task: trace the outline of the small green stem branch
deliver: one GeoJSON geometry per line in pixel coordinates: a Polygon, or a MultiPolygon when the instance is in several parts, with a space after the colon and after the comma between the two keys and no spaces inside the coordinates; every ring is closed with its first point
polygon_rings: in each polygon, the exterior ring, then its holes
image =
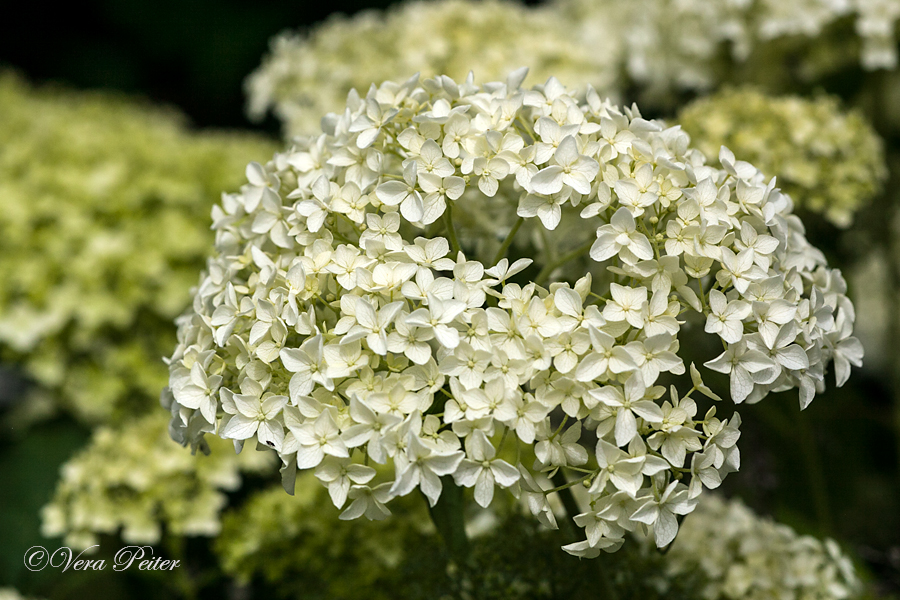
{"type": "Polygon", "coordinates": [[[577,532],[577,527],[574,521],[574,517],[581,513],[570,489],[572,483],[568,481],[560,468],[553,476],[550,481],[556,486],[552,489],[558,494],[566,512],[566,517],[562,522],[563,532],[571,541],[575,541],[578,537],[577,532]]]}
{"type": "MultiPolygon", "coordinates": [[[[175,569],[176,573],[174,585],[180,593],[182,597],[188,600],[192,600],[198,597],[198,588],[191,575],[190,570],[186,565],[181,568],[175,569]]],[[[168,554],[178,561],[184,566],[186,562],[185,541],[184,537],[168,535],[165,540],[165,544],[168,554]]]]}
{"type": "Polygon", "coordinates": [[[704,312],[709,310],[708,308],[708,304],[705,292],[703,287],[702,278],[698,278],[696,279],[699,291],[698,295],[702,305],[704,312]]]}
{"type": "Polygon", "coordinates": [[[803,458],[811,490],[813,503],[819,527],[822,534],[831,534],[832,528],[831,513],[823,468],[810,424],[808,414],[799,410],[796,414],[797,425],[803,458]]]}
{"type": "Polygon", "coordinates": [[[497,264],[505,255],[512,243],[514,237],[524,222],[524,217],[519,217],[515,223],[499,249],[494,258],[493,264],[497,264]]]}
{"type": "MultiPolygon", "coordinates": [[[[559,481],[563,482],[555,487],[544,491],[545,496],[555,492],[561,492],[577,485],[588,479],[595,474],[594,470],[587,473],[587,474],[580,478],[572,481],[567,481],[563,476],[562,478],[558,477],[559,473],[558,471],[552,480],[555,484],[559,481]]],[[[566,492],[570,495],[571,495],[571,492],[566,492]]]]}
{"type": "Polygon", "coordinates": [[[590,240],[589,242],[569,252],[544,266],[534,281],[539,285],[545,283],[555,269],[589,251],[595,240],[590,240]]]}
{"type": "Polygon", "coordinates": [[[452,477],[446,476],[441,478],[443,490],[437,503],[433,507],[429,506],[430,516],[446,546],[451,559],[460,567],[464,566],[469,554],[469,546],[465,528],[464,505],[463,489],[455,484],[452,477]]]}
{"type": "Polygon", "coordinates": [[[445,211],[443,217],[446,229],[446,232],[453,251],[455,256],[460,250],[460,246],[456,234],[452,218],[452,211],[451,204],[448,203],[445,211]]]}
{"type": "Polygon", "coordinates": [[[349,217],[342,213],[334,213],[337,214],[340,220],[347,224],[350,228],[356,235],[358,237],[362,234],[359,228],[356,223],[352,221],[349,217]]]}
{"type": "MultiPolygon", "coordinates": [[[[573,517],[581,513],[571,491],[571,484],[567,480],[562,470],[558,470],[551,479],[555,485],[567,515],[562,524],[562,529],[565,536],[572,541],[578,540],[578,529],[573,517]]],[[[601,557],[594,559],[597,568],[598,576],[603,592],[602,598],[606,600],[619,600],[619,596],[613,584],[613,581],[601,557]]]]}

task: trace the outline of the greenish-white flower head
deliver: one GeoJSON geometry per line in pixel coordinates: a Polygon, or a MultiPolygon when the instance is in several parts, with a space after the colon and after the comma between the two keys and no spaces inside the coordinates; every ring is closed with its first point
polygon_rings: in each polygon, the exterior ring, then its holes
{"type": "Polygon", "coordinates": [[[828,220],[841,227],[849,226],[855,212],[880,192],[887,175],[883,145],[877,134],[859,113],[842,111],[836,98],[823,96],[813,100],[790,96],[772,97],[751,89],[732,89],[698,100],[683,108],[677,119],[699,149],[707,153],[714,153],[723,145],[754,164],[769,177],[777,177],[778,185],[802,208],[823,214],[828,220]]]}
{"type": "Polygon", "coordinates": [[[206,224],[210,209],[223,190],[237,187],[242,164],[273,151],[269,142],[252,136],[220,133],[190,134],[179,114],[108,94],[74,92],[55,88],[32,88],[15,75],[0,73],[0,277],[0,350],[5,360],[21,362],[28,374],[63,406],[89,421],[105,420],[125,407],[147,409],[165,382],[165,367],[159,361],[175,338],[170,321],[190,303],[189,288],[195,282],[213,237],[206,224]]]}
{"type": "Polygon", "coordinates": [[[667,572],[675,577],[701,570],[709,580],[698,596],[704,598],[739,598],[749,600],[760,600],[777,597],[831,599],[838,600],[859,596],[861,585],[851,561],[834,540],[821,540],[811,536],[799,534],[790,527],[756,515],[738,500],[725,500],[715,494],[707,494],[703,498],[693,516],[682,525],[678,540],[667,557],[667,572]]]}
{"type": "MultiPolygon", "coordinates": [[[[288,496],[278,484],[250,495],[241,506],[224,512],[222,533],[215,540],[214,547],[223,571],[243,584],[263,580],[278,585],[280,589],[303,588],[312,580],[325,597],[406,597],[385,585],[386,574],[398,574],[398,564],[418,559],[413,550],[416,541],[433,544],[434,529],[424,504],[416,497],[394,503],[392,507],[398,514],[389,520],[341,522],[335,519],[328,492],[317,484],[312,473],[298,477],[296,495],[288,496]]],[[[408,572],[399,576],[408,579],[408,572]]]]}
{"type": "Polygon", "coordinates": [[[544,81],[552,74],[566,82],[590,83],[607,94],[612,93],[617,77],[614,37],[602,38],[589,45],[582,44],[572,36],[573,25],[559,10],[526,7],[512,0],[449,0],[441,2],[419,1],[407,2],[386,12],[366,11],[351,18],[335,17],[310,31],[301,33],[286,32],[273,39],[270,53],[259,68],[247,79],[248,111],[252,118],[260,118],[271,109],[283,123],[286,135],[311,134],[319,130],[321,117],[329,112],[341,110],[351,88],[365,90],[372,81],[400,80],[418,71],[425,76],[444,74],[462,80],[472,68],[481,80],[502,78],[515,69],[528,65],[534,81],[544,81]]]}
{"type": "Polygon", "coordinates": [[[39,599],[29,596],[27,597],[21,594],[17,589],[10,587],[4,587],[0,589],[0,600],[37,600],[39,599]]]}
{"type": "Polygon", "coordinates": [[[227,503],[226,492],[236,490],[241,484],[241,472],[263,472],[272,470],[273,458],[263,453],[249,452],[236,456],[223,440],[209,439],[212,453],[193,455],[172,444],[164,417],[154,412],[119,428],[103,426],[96,429],[88,446],[64,465],[54,497],[42,510],[42,533],[50,537],[65,536],[65,543],[74,548],[86,548],[97,543],[99,534],[120,534],[126,543],[153,544],[159,542],[163,529],[177,536],[216,536],[220,530],[220,513],[227,503]]]}
{"type": "Polygon", "coordinates": [[[314,469],[345,518],[385,518],[390,500],[419,488],[434,505],[447,475],[474,491],[476,502],[487,507],[499,486],[526,497],[536,517],[554,522],[537,475],[562,469],[588,489],[592,510],[580,520],[588,538],[566,549],[583,557],[618,548],[628,531],[646,524],[660,547],[672,541],[678,528],[676,516],[691,512],[703,488],[717,487],[725,474],[738,468],[739,416],[720,421],[713,410],[699,414],[695,394],[718,398],[702,379],[710,370],[728,375],[733,402],[758,402],[771,391],[799,388],[803,408],[824,388],[826,367],[833,361],[839,386],[863,354],[852,332],[854,313],[841,276],[807,240],[790,201],[754,167],[722,149],[719,167],[710,166],[681,129],[642,118],[636,107],[620,109],[590,90],[581,101],[554,78],[535,88],[522,88],[523,70],[498,83],[455,82],[448,77],[383,83],[324,121],[323,134],[300,139],[266,163],[250,163],[241,192],[227,195],[213,213],[216,246],[188,313],[179,318],[179,343],[170,360],[170,388],[162,398],[172,413],[173,436],[184,444],[198,444],[206,434],[271,448],[283,459],[285,486],[292,490],[295,470],[314,469]],[[679,347],[688,318],[726,350],[699,368],[684,363],[679,347]],[[498,245],[485,252],[465,217],[469,213],[519,216],[509,228],[476,216],[498,245]],[[526,465],[515,458],[522,448],[537,458],[526,465]],[[366,463],[388,465],[380,475],[366,463]]]}
{"type": "Polygon", "coordinates": [[[672,109],[683,95],[714,89],[727,82],[750,81],[774,90],[795,88],[799,80],[808,83],[848,67],[860,66],[865,70],[894,69],[897,64],[897,25],[900,20],[899,0],[627,0],[559,0],[535,7],[510,0],[449,0],[440,2],[408,1],[386,11],[365,11],[353,17],[335,17],[307,31],[283,33],[273,39],[269,55],[246,82],[249,116],[258,120],[271,110],[282,123],[286,137],[317,132],[322,116],[343,107],[349,89],[365,90],[371,81],[400,80],[417,71],[426,77],[444,73],[460,81],[472,68],[480,80],[500,78],[513,69],[528,65],[533,81],[543,81],[552,74],[572,87],[594,86],[604,97],[630,94],[656,108],[672,109]]]}
{"type": "Polygon", "coordinates": [[[797,77],[809,79],[856,63],[866,70],[893,69],[897,66],[897,25],[900,20],[900,3],[896,0],[676,0],[556,0],[550,4],[572,22],[572,29],[584,44],[614,45],[621,60],[623,81],[636,85],[642,97],[667,104],[674,92],[710,89],[731,78],[736,67],[740,73],[762,83],[781,83],[785,69],[792,69],[785,79],[796,85],[797,77]]]}

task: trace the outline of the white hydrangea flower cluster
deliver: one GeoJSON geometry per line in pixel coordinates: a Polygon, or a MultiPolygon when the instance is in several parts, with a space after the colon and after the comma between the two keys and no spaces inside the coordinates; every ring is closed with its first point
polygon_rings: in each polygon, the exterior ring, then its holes
{"type": "Polygon", "coordinates": [[[699,597],[711,600],[762,600],[771,598],[837,600],[859,596],[862,587],[851,561],[834,540],[821,540],[812,536],[800,535],[790,527],[756,515],[738,500],[725,500],[715,494],[706,494],[693,516],[685,521],[676,543],[667,557],[667,571],[672,577],[694,572],[699,567],[709,580],[699,597]]]}
{"type": "Polygon", "coordinates": [[[179,344],[170,360],[170,387],[162,398],[173,414],[171,429],[176,440],[197,445],[206,433],[271,447],[281,456],[288,489],[297,469],[314,469],[345,518],[386,518],[388,500],[419,488],[434,506],[450,476],[486,507],[498,486],[522,495],[542,522],[553,522],[546,491],[534,476],[564,469],[589,490],[592,510],[576,519],[588,537],[566,549],[584,557],[619,548],[627,531],[650,526],[660,547],[673,541],[679,516],[691,512],[703,487],[713,488],[739,465],[739,416],[719,421],[713,409],[700,418],[694,392],[717,398],[690,364],[691,390],[682,394],[662,386],[688,370],[677,352],[687,318],[720,339],[725,350],[705,367],[730,376],[732,400],[756,402],[772,391],[799,388],[802,407],[824,386],[825,367],[833,358],[840,386],[863,353],[852,333],[854,313],[842,278],[807,241],[790,202],[758,170],[722,149],[721,169],[708,166],[680,129],[642,118],[636,106],[622,111],[590,90],[581,102],[555,80],[523,90],[523,69],[502,83],[455,82],[446,76],[373,86],[364,99],[352,93],[344,113],[326,118],[321,136],[301,139],[266,164],[249,164],[246,184],[213,211],[216,247],[189,311],[179,321],[179,344]],[[504,258],[519,227],[513,227],[496,258],[476,260],[459,249],[452,210],[464,193],[488,204],[502,186],[513,186],[518,198],[508,209],[553,231],[566,213],[578,215],[592,239],[570,255],[589,254],[601,275],[614,274],[609,284],[595,290],[593,276],[543,285],[562,260],[552,261],[531,281],[531,258],[504,258]],[[530,467],[517,459],[522,448],[537,457],[530,467]],[[379,479],[369,462],[394,466],[379,479]]]}
{"type": "Polygon", "coordinates": [[[443,74],[462,79],[475,64],[481,78],[501,78],[514,69],[528,64],[535,81],[542,81],[553,75],[565,81],[587,81],[609,94],[619,75],[615,61],[610,60],[616,41],[610,36],[587,46],[571,36],[572,23],[558,10],[542,7],[529,8],[510,0],[408,1],[388,11],[364,11],[350,18],[338,16],[307,32],[286,31],[272,40],[270,53],[259,68],[247,79],[248,112],[252,119],[261,119],[270,108],[282,122],[287,134],[311,134],[318,131],[321,115],[342,108],[350,88],[365,89],[370,82],[399,78],[418,71],[429,76],[443,74]]]}

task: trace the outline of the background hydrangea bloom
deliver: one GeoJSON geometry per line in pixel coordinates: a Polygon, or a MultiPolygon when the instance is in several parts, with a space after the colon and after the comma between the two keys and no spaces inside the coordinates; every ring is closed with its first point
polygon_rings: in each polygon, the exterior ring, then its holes
{"type": "Polygon", "coordinates": [[[800,535],[790,527],[756,515],[738,500],[725,500],[713,493],[704,497],[694,514],[686,520],[668,557],[666,569],[675,578],[699,569],[710,579],[698,597],[709,599],[741,599],[752,600],[776,597],[791,598],[856,598],[862,589],[850,560],[832,539],[823,541],[808,535],[800,535]]]}
{"type": "MultiPolygon", "coordinates": [[[[299,589],[311,597],[390,598],[401,588],[405,597],[420,598],[477,573],[480,591],[501,598],[555,598],[551,590],[574,588],[583,593],[586,581],[595,594],[598,586],[597,573],[585,562],[561,555],[531,554],[529,548],[559,536],[559,532],[532,529],[520,514],[528,509],[522,505],[500,505],[468,514],[468,524],[474,555],[466,569],[446,573],[436,569],[409,574],[435,544],[433,527],[423,517],[424,505],[414,501],[401,502],[402,518],[368,523],[335,522],[323,489],[311,481],[298,482],[298,494],[292,498],[274,489],[255,494],[244,506],[223,516],[223,531],[215,545],[224,569],[242,582],[265,581],[286,596],[299,589]]],[[[651,548],[652,543],[631,545],[604,560],[619,597],[751,600],[774,597],[834,600],[860,596],[861,586],[849,558],[832,540],[822,541],[752,513],[738,500],[727,500],[716,494],[705,494],[696,511],[685,520],[676,542],[664,556],[651,548]]]]}
{"type": "Polygon", "coordinates": [[[714,154],[722,144],[754,164],[768,176],[777,176],[778,185],[789,194],[798,206],[820,213],[838,226],[845,227],[849,225],[855,212],[880,192],[887,175],[882,141],[858,111],[842,112],[836,98],[824,96],[811,100],[798,97],[771,97],[751,89],[732,89],[696,100],[682,109],[677,118],[699,149],[708,154],[714,154]]]}
{"type": "Polygon", "coordinates": [[[557,0],[553,5],[567,15],[580,33],[583,44],[608,43],[604,38],[615,36],[625,77],[642,89],[640,98],[668,105],[673,92],[710,89],[737,76],[739,81],[752,80],[774,86],[786,85],[796,86],[798,78],[806,82],[857,63],[867,70],[892,69],[897,65],[897,23],[900,18],[900,3],[895,0],[856,0],[835,2],[815,0],[711,0],[641,0],[625,3],[600,0],[557,0]]]}
{"type": "Polygon", "coordinates": [[[306,32],[296,33],[286,32],[272,40],[270,53],[256,71],[247,79],[248,111],[252,118],[260,118],[272,108],[289,135],[315,133],[323,114],[342,108],[351,87],[364,91],[371,82],[404,77],[417,71],[428,77],[442,73],[461,80],[473,68],[480,80],[503,78],[509,72],[524,65],[530,66],[533,81],[542,81],[553,75],[571,84],[589,82],[611,94],[617,75],[612,40],[599,39],[590,45],[581,44],[571,36],[571,23],[558,11],[548,8],[527,8],[511,0],[452,0],[443,2],[407,2],[386,12],[366,11],[351,17],[335,16],[325,23],[306,32]]]}
{"type": "Polygon", "coordinates": [[[314,133],[323,114],[341,107],[350,88],[363,89],[372,81],[399,79],[414,71],[428,77],[442,72],[460,80],[472,67],[481,81],[501,77],[514,68],[529,65],[535,82],[553,75],[570,86],[592,85],[606,96],[635,96],[648,105],[671,109],[680,92],[707,91],[729,81],[752,82],[777,90],[795,87],[798,79],[808,83],[857,63],[867,70],[893,69],[897,64],[896,29],[900,14],[900,2],[893,0],[818,1],[642,0],[627,2],[584,0],[561,0],[533,8],[515,2],[453,0],[444,2],[407,2],[386,12],[366,11],[351,18],[337,17],[304,33],[283,33],[272,41],[270,54],[246,82],[249,115],[256,120],[272,109],[289,135],[314,133]]]}
{"type": "Polygon", "coordinates": [[[265,453],[249,452],[235,456],[227,442],[211,440],[211,453],[207,456],[201,454],[193,455],[172,444],[167,431],[166,419],[154,412],[117,428],[102,426],[97,428],[88,446],[64,465],[54,498],[42,511],[44,535],[51,537],[64,536],[66,544],[79,549],[98,543],[98,535],[120,533],[124,542],[136,544],[154,544],[160,541],[163,528],[172,536],[215,536],[220,530],[219,514],[228,502],[225,493],[241,486],[241,472],[259,473],[272,470],[272,457],[265,453]]]}
{"type": "Polygon", "coordinates": [[[411,558],[410,550],[418,545],[434,544],[434,531],[423,504],[415,499],[398,508],[403,518],[367,523],[337,521],[326,491],[308,474],[297,481],[297,492],[293,497],[286,495],[280,486],[254,494],[240,509],[230,511],[223,516],[223,531],[214,544],[224,571],[246,583],[261,577],[287,594],[301,591],[310,597],[380,597],[395,594],[386,583],[400,584],[403,574],[391,572],[411,558]]]}
{"type": "Polygon", "coordinates": [[[29,596],[24,596],[14,588],[9,587],[0,588],[0,600],[37,600],[39,599],[29,596]]]}
{"type": "Polygon", "coordinates": [[[0,74],[0,208],[0,348],[6,361],[21,361],[26,371],[52,398],[82,418],[95,421],[108,418],[128,404],[143,410],[165,382],[165,368],[159,360],[174,339],[170,320],[184,309],[213,235],[204,223],[222,190],[236,187],[241,164],[272,151],[269,142],[254,135],[221,132],[193,134],[175,111],[153,108],[111,94],[83,93],[53,88],[34,89],[13,74],[0,74]]]}

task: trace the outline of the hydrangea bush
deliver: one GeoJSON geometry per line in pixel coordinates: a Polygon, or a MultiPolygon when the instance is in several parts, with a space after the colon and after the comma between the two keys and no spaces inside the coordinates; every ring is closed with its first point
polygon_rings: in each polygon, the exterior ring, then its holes
{"type": "Polygon", "coordinates": [[[666,571],[675,578],[701,570],[709,580],[697,596],[710,600],[760,600],[772,598],[821,599],[840,599],[858,597],[861,592],[861,585],[851,561],[832,539],[821,540],[807,535],[800,535],[790,527],[756,515],[738,500],[725,500],[715,494],[708,494],[703,498],[693,516],[685,521],[676,543],[668,555],[666,571]]]}
{"type": "Polygon", "coordinates": [[[846,67],[860,66],[865,70],[894,69],[897,65],[897,24],[900,19],[900,3],[896,0],[857,0],[837,1],[805,0],[642,0],[624,3],[613,0],[557,0],[550,5],[566,15],[583,44],[609,46],[608,38],[613,37],[625,79],[641,88],[645,97],[665,103],[677,91],[708,90],[738,73],[745,82],[748,77],[756,81],[778,86],[786,84],[793,88],[846,67]]]}
{"type": "MultiPolygon", "coordinates": [[[[274,586],[281,597],[301,596],[305,598],[384,598],[411,597],[397,590],[407,578],[400,565],[417,557],[413,549],[433,541],[434,531],[423,504],[412,498],[394,507],[399,518],[361,523],[335,521],[327,493],[310,473],[298,478],[296,496],[288,496],[278,485],[254,494],[241,507],[227,511],[222,518],[223,528],[215,543],[215,550],[224,572],[243,585],[262,580],[274,586]]],[[[410,587],[420,586],[435,595],[436,590],[429,589],[428,581],[415,580],[410,587]]],[[[442,574],[439,569],[432,569],[438,578],[442,574]]]]}
{"type": "Polygon", "coordinates": [[[271,109],[290,135],[315,133],[322,115],[341,107],[350,88],[365,89],[372,80],[398,79],[414,72],[463,78],[474,65],[482,78],[497,78],[522,65],[530,65],[535,82],[553,75],[573,86],[592,85],[605,96],[634,95],[653,106],[671,109],[681,93],[705,92],[727,82],[752,82],[772,90],[796,90],[799,81],[806,85],[845,69],[861,67],[867,71],[895,69],[897,62],[897,24],[900,19],[900,0],[857,0],[826,2],[819,0],[635,0],[623,3],[612,0],[558,0],[535,8],[504,0],[453,0],[438,2],[407,1],[386,12],[365,11],[351,18],[337,17],[305,32],[284,32],[272,40],[270,53],[246,82],[249,116],[259,120],[271,109]]]}
{"type": "MultiPolygon", "coordinates": [[[[692,515],[683,522],[677,541],[666,554],[658,553],[652,541],[641,539],[621,550],[608,570],[619,598],[684,598],[715,600],[799,599],[836,600],[860,597],[861,585],[850,560],[834,541],[800,535],[790,527],[758,516],[738,500],[727,500],[715,493],[705,494],[692,515]]],[[[402,502],[404,518],[359,524],[329,522],[327,492],[314,484],[302,485],[298,479],[298,496],[290,497],[275,488],[256,494],[242,507],[223,516],[223,532],[215,542],[224,570],[240,582],[267,581],[286,597],[299,592],[311,598],[393,598],[409,576],[410,563],[421,563],[424,547],[435,533],[423,517],[424,507],[415,502],[402,502]]],[[[469,569],[454,574],[461,579],[475,572],[484,582],[476,589],[484,597],[490,584],[496,598],[553,598],[563,595],[560,589],[581,578],[590,595],[572,594],[576,597],[596,597],[598,582],[593,563],[539,553],[535,559],[526,546],[557,537],[558,532],[535,531],[519,518],[519,506],[494,505],[489,510],[474,512],[468,520],[475,555],[469,569]],[[513,578],[504,572],[504,560],[513,563],[513,578]],[[488,561],[479,561],[488,548],[493,550],[488,561]]],[[[427,580],[417,578],[419,593],[406,588],[403,598],[434,597],[446,572],[432,568],[427,580]]]]}
{"type": "Polygon", "coordinates": [[[27,597],[22,595],[17,589],[10,587],[4,587],[0,589],[0,600],[38,600],[37,598],[27,597]]]}
{"type": "Polygon", "coordinates": [[[591,82],[609,94],[619,75],[609,53],[614,52],[612,36],[585,46],[571,36],[572,24],[560,11],[548,8],[528,8],[512,0],[447,0],[441,2],[419,1],[406,2],[386,12],[364,11],[350,18],[337,16],[306,32],[284,32],[272,40],[270,53],[259,68],[247,79],[248,112],[252,119],[260,119],[271,109],[284,125],[285,132],[290,135],[316,133],[323,114],[343,107],[350,88],[365,89],[371,82],[398,78],[416,72],[463,78],[475,64],[482,77],[498,78],[523,65],[529,65],[535,81],[543,81],[552,74],[565,81],[591,82]]]}
{"type": "Polygon", "coordinates": [[[697,395],[719,398],[702,380],[710,372],[726,374],[733,402],[758,402],[770,392],[797,388],[804,408],[825,385],[825,369],[833,360],[838,386],[863,354],[852,332],[854,313],[842,277],[806,239],[789,197],[723,147],[718,167],[710,166],[682,130],[642,118],[636,106],[620,109],[590,90],[581,102],[552,77],[543,85],[523,89],[521,69],[503,83],[455,82],[447,76],[373,86],[364,98],[352,93],[345,111],[324,118],[322,135],[300,139],[266,163],[250,163],[245,185],[214,209],[215,252],[194,295],[193,308],[179,319],[179,344],[169,361],[171,386],[163,394],[175,440],[197,447],[207,434],[273,449],[282,459],[285,488],[291,491],[295,471],[313,469],[344,518],[385,519],[390,499],[420,490],[433,507],[448,484],[474,488],[475,502],[487,507],[499,486],[522,497],[542,522],[553,525],[547,494],[581,484],[590,496],[590,510],[574,518],[587,537],[565,549],[584,557],[619,548],[627,531],[648,527],[660,548],[670,543],[704,488],[714,488],[739,465],[739,415],[725,420],[698,412],[697,395]],[[518,216],[493,257],[460,246],[455,213],[466,203],[499,204],[518,216]],[[549,244],[528,258],[507,257],[522,223],[530,221],[550,233],[572,216],[588,242],[562,256],[549,244]],[[720,341],[723,350],[698,367],[681,360],[680,341],[691,328],[720,341]],[[568,260],[588,256],[593,267],[576,278],[556,281],[568,260]],[[546,490],[535,479],[541,473],[562,475],[565,482],[546,490]],[[524,465],[521,451],[537,458],[524,465]]]}
{"type": "Polygon", "coordinates": [[[0,354],[7,362],[20,362],[26,372],[57,404],[94,423],[132,410],[149,408],[167,378],[158,357],[168,352],[175,338],[170,322],[190,304],[189,290],[206,258],[212,238],[207,225],[209,212],[222,190],[240,185],[240,168],[250,160],[270,154],[275,149],[267,140],[246,134],[189,132],[180,114],[109,94],[78,92],[48,87],[33,88],[12,73],[0,73],[0,269],[0,354]]]}
{"type": "Polygon", "coordinates": [[[778,184],[800,207],[823,214],[827,219],[841,227],[849,226],[856,211],[881,191],[887,172],[882,141],[858,111],[843,113],[836,98],[823,96],[810,100],[795,96],[771,97],[751,89],[730,89],[696,100],[682,109],[677,120],[691,137],[698,149],[708,154],[716,152],[723,144],[750,161],[768,176],[777,176],[778,184]]]}
{"type": "Polygon", "coordinates": [[[209,440],[216,452],[209,456],[191,455],[172,443],[167,432],[167,421],[162,413],[154,412],[117,428],[102,426],[95,429],[88,445],[62,467],[60,481],[52,501],[42,509],[42,533],[49,537],[64,536],[67,546],[82,549],[98,543],[98,534],[119,534],[127,544],[154,544],[160,541],[163,528],[172,536],[216,536],[221,528],[219,516],[227,501],[225,492],[237,490],[241,484],[241,472],[260,473],[273,471],[273,459],[268,453],[250,452],[235,456],[222,440],[209,440]]]}

